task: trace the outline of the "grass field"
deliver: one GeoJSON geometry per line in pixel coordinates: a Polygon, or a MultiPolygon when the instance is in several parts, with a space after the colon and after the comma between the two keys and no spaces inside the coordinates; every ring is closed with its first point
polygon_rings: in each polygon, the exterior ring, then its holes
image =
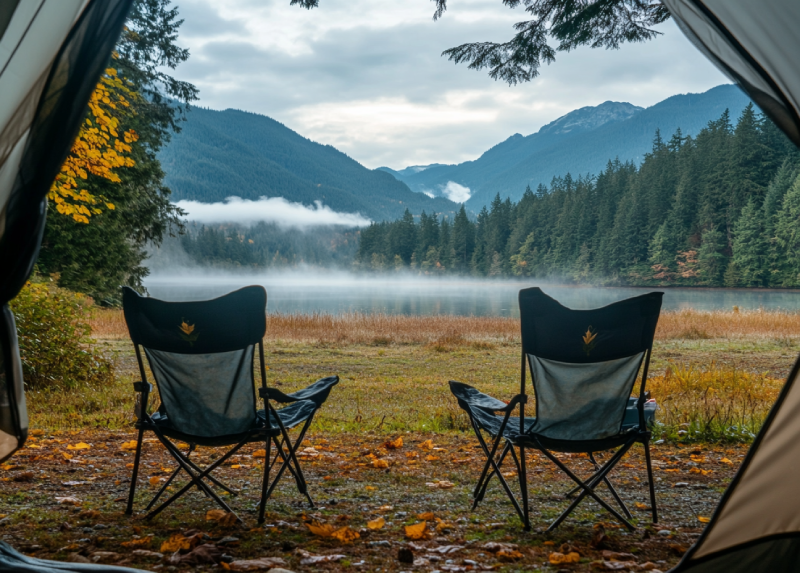
{"type": "MultiPolygon", "coordinates": [[[[219,565],[190,564],[187,549],[172,555],[167,542],[175,534],[204,542],[235,561],[257,558],[281,559],[292,571],[469,571],[590,571],[615,568],[614,553],[624,553],[630,570],[664,571],[673,566],[696,538],[744,456],[747,444],[774,400],[800,346],[800,316],[786,313],[664,313],[659,324],[649,388],[659,403],[657,437],[664,440],[653,447],[660,523],[650,525],[641,447],[634,448],[612,477],[634,513],[637,531],[627,534],[593,503],[586,503],[554,533],[541,532],[566,504],[562,494],[571,484],[546,459],[534,452],[527,454],[534,532],[523,534],[503,491],[495,484],[477,511],[469,511],[471,488],[481,467],[481,454],[445,384],[450,378],[469,383],[503,399],[518,392],[519,345],[518,324],[514,319],[451,317],[401,317],[374,315],[316,316],[270,315],[266,344],[269,383],[287,392],[334,372],[342,378],[318,417],[303,446],[307,480],[319,507],[310,510],[299,497],[290,479],[284,479],[269,503],[267,527],[255,527],[254,509],[258,499],[262,463],[249,445],[219,473],[242,493],[231,501],[247,525],[230,527],[207,518],[213,503],[195,492],[151,522],[141,519],[144,504],[175,464],[152,438],[147,444],[134,518],[121,514],[130,478],[133,405],[131,382],[138,378],[134,355],[120,311],[97,310],[92,321],[96,345],[115,360],[116,381],[109,387],[28,393],[33,438],[25,449],[0,468],[0,494],[5,501],[0,520],[7,542],[39,557],[125,564],[148,569],[190,571],[219,565]],[[348,544],[312,534],[308,522],[348,528],[361,536],[348,544]],[[429,520],[426,540],[410,541],[403,528],[429,520]],[[555,553],[579,553],[580,562],[567,566],[550,564],[555,553]],[[416,566],[398,561],[400,551],[412,550],[416,566]],[[396,450],[385,445],[401,436],[405,444],[396,450]],[[386,522],[377,530],[367,526],[379,518],[386,522]],[[330,560],[313,564],[315,556],[330,560]]],[[[562,457],[583,476],[590,470],[586,458],[567,454],[562,457]]],[[[204,448],[196,457],[202,464],[218,457],[222,450],[204,448]]]]}
{"type": "MultiPolygon", "coordinates": [[[[425,317],[350,314],[341,316],[321,315],[269,315],[265,345],[269,370],[268,383],[288,392],[326,375],[338,374],[342,381],[318,420],[319,428],[336,432],[450,431],[466,429],[467,419],[457,407],[446,384],[450,379],[466,382],[503,399],[518,393],[519,351],[518,321],[513,319],[441,316],[425,317]]],[[[794,359],[800,339],[800,314],[773,312],[713,312],[683,311],[663,313],[658,326],[649,389],[660,404],[658,431],[666,438],[749,441],[771,406],[794,359]]],[[[28,397],[34,424],[49,429],[77,429],[81,427],[125,428],[132,420],[132,381],[139,376],[121,310],[97,310],[91,322],[98,345],[116,358],[117,383],[101,392],[87,387],[72,391],[33,393],[28,397]]]]}

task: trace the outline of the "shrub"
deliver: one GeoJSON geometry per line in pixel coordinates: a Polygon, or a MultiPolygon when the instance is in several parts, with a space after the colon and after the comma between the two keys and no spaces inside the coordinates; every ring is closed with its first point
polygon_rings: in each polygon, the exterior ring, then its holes
{"type": "Polygon", "coordinates": [[[82,385],[98,385],[113,380],[113,365],[91,346],[91,329],[88,323],[92,302],[89,297],[56,287],[54,283],[35,283],[29,282],[9,305],[15,316],[25,383],[27,388],[33,389],[60,388],[72,388],[82,385]]]}

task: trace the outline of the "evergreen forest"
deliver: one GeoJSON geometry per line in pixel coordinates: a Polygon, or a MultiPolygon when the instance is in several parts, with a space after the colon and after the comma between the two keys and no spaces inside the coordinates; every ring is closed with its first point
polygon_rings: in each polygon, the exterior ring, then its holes
{"type": "Polygon", "coordinates": [[[517,204],[498,196],[474,218],[463,207],[453,218],[423,213],[417,219],[409,212],[394,222],[375,223],[362,231],[355,267],[365,270],[404,270],[425,274],[450,273],[475,276],[544,278],[601,284],[751,287],[800,287],[800,156],[781,132],[749,104],[734,123],[727,110],[692,137],[684,137],[679,129],[667,141],[656,131],[651,150],[640,165],[611,159],[598,175],[555,177],[549,186],[528,187],[517,204]]]}
{"type": "MultiPolygon", "coordinates": [[[[178,241],[192,263],[203,266],[227,268],[253,268],[294,267],[302,265],[321,267],[346,267],[351,264],[358,250],[358,231],[354,229],[343,230],[333,227],[319,227],[307,232],[294,228],[282,228],[275,224],[262,222],[252,226],[246,226],[234,224],[210,225],[187,224],[181,237],[172,241],[178,241]]],[[[164,255],[169,256],[169,244],[164,255]]]]}

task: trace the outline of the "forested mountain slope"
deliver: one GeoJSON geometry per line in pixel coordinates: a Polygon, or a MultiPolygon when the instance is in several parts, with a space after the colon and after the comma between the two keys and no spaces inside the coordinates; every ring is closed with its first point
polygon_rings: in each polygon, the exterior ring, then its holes
{"type": "Polygon", "coordinates": [[[495,194],[518,201],[527,185],[534,189],[540,184],[548,184],[554,176],[596,174],[603,170],[609,158],[618,158],[623,162],[632,161],[638,165],[651,147],[654,133],[658,128],[666,138],[678,129],[685,135],[696,136],[709,121],[720,116],[726,108],[732,117],[737,118],[750,100],[734,85],[722,85],[701,94],[676,95],[646,109],[639,108],[628,103],[606,102],[597,106],[576,110],[543,127],[536,133],[524,137],[518,133],[487,151],[477,160],[455,165],[432,166],[426,169],[406,169],[392,172],[395,176],[407,183],[412,190],[440,195],[445,184],[451,181],[470,188],[472,195],[466,206],[476,212],[490,203],[495,194]]]}
{"type": "Polygon", "coordinates": [[[474,222],[463,209],[453,219],[413,218],[408,214],[392,223],[374,224],[362,231],[357,263],[361,269],[406,269],[424,274],[451,273],[478,276],[513,276],[611,284],[752,287],[800,287],[800,236],[797,231],[800,214],[800,153],[774,125],[748,104],[737,119],[726,111],[705,125],[693,138],[677,132],[670,137],[650,133],[650,148],[640,165],[608,158],[596,177],[557,177],[533,190],[525,189],[519,203],[495,194],[490,209],[483,208],[474,222]]]}
{"type": "Polygon", "coordinates": [[[422,212],[455,213],[455,204],[444,198],[432,199],[422,194],[412,192],[406,185],[385,172],[367,169],[343,153],[328,145],[322,145],[305,138],[269,117],[235,110],[216,111],[194,107],[188,114],[182,129],[160,153],[159,158],[167,176],[165,182],[172,190],[172,200],[194,200],[204,202],[217,202],[231,196],[257,200],[260,196],[279,197],[309,205],[319,200],[334,210],[342,212],[357,212],[374,220],[381,220],[400,217],[407,208],[416,215],[422,212]]]}

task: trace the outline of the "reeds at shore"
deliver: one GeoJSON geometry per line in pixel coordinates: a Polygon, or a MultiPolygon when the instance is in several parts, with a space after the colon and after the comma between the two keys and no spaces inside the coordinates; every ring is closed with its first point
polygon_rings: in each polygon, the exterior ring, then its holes
{"type": "MultiPolygon", "coordinates": [[[[313,313],[309,314],[268,314],[267,340],[308,341],[345,344],[430,344],[439,340],[457,337],[467,341],[517,342],[519,338],[519,320],[515,318],[453,316],[449,315],[413,316],[382,314],[348,313],[340,314],[313,313]]],[[[703,311],[687,309],[662,312],[656,334],[656,340],[739,339],[749,337],[781,339],[800,337],[800,313],[781,311],[703,311]]],[[[128,335],[122,311],[115,309],[97,309],[90,321],[94,337],[102,339],[125,339],[128,335]]]]}

